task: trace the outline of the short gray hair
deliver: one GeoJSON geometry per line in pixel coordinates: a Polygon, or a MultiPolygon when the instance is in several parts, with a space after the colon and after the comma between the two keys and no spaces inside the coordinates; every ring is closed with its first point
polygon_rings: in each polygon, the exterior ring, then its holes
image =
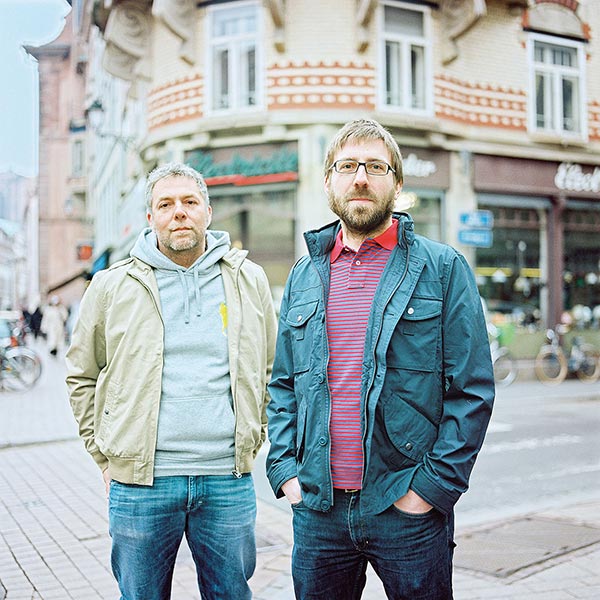
{"type": "Polygon", "coordinates": [[[155,184],[160,180],[170,176],[179,177],[187,177],[194,180],[198,184],[199,190],[208,207],[210,203],[207,185],[202,175],[197,171],[188,165],[178,162],[171,162],[157,167],[149,173],[146,183],[145,192],[146,209],[150,212],[152,208],[152,195],[155,184]]]}

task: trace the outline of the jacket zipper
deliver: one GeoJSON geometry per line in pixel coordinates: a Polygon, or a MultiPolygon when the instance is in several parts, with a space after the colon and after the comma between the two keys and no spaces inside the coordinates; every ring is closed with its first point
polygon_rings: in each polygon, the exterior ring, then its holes
{"type": "Polygon", "coordinates": [[[239,276],[241,269],[241,261],[235,268],[234,282],[236,298],[240,307],[239,316],[240,320],[239,327],[240,331],[237,337],[236,360],[235,385],[236,389],[235,395],[232,388],[235,421],[234,434],[234,469],[232,470],[232,474],[236,479],[240,479],[243,476],[239,469],[238,460],[237,435],[238,425],[238,407],[237,394],[238,384],[237,379],[239,371],[239,359],[240,351],[242,318],[243,312],[241,309],[242,303],[241,297],[240,295],[239,276]]]}
{"type": "MultiPolygon", "coordinates": [[[[129,271],[129,275],[138,282],[146,289],[150,296],[161,321],[164,331],[164,321],[157,302],[152,290],[145,281],[136,274],[129,271]]],[[[159,398],[159,405],[156,411],[156,418],[154,422],[154,435],[155,433],[153,449],[150,450],[152,463],[154,468],[154,464],[157,436],[159,411],[160,407],[160,397],[159,398]]],[[[161,360],[164,360],[164,342],[163,345],[163,350],[161,360]]],[[[162,367],[161,369],[160,381],[162,386],[162,367]]],[[[154,481],[154,476],[152,472],[152,478],[154,481]]],[[[158,395],[160,396],[160,390],[158,395]]]]}
{"type": "MultiPolygon", "coordinates": [[[[365,420],[365,426],[363,432],[362,444],[363,448],[364,460],[366,460],[367,455],[365,450],[365,446],[367,429],[367,398],[372,387],[376,369],[376,363],[375,350],[381,336],[382,327],[380,325],[377,336],[373,345],[372,358],[372,365],[373,363],[372,374],[368,386],[366,387],[365,392],[363,412],[365,420]]],[[[403,273],[396,286],[394,286],[385,303],[384,312],[392,297],[405,279],[408,272],[410,255],[410,246],[406,238],[406,234],[404,228],[402,230],[402,238],[407,247],[406,260],[406,264],[403,273]]],[[[364,482],[364,476],[366,472],[366,465],[363,463],[363,484],[364,482]]]]}

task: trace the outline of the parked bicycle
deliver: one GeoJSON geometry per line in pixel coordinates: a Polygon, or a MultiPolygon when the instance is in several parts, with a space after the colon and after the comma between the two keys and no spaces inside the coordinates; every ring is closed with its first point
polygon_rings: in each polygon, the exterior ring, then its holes
{"type": "Polygon", "coordinates": [[[507,347],[500,345],[499,339],[499,334],[497,329],[493,324],[489,323],[487,327],[490,340],[490,350],[493,367],[495,385],[502,387],[508,386],[516,379],[518,372],[518,367],[516,361],[507,347]]]}
{"type": "Polygon", "coordinates": [[[41,377],[42,369],[42,364],[38,355],[33,351],[23,346],[8,347],[0,346],[0,391],[26,391],[32,388],[41,377]]]}
{"type": "Polygon", "coordinates": [[[561,326],[557,326],[556,330],[548,329],[546,334],[547,342],[540,350],[535,360],[535,373],[541,382],[550,385],[557,385],[564,381],[569,374],[574,373],[582,382],[591,383],[597,381],[600,377],[600,352],[592,345],[584,342],[580,335],[573,338],[569,354],[565,354],[560,341],[561,326]]]}

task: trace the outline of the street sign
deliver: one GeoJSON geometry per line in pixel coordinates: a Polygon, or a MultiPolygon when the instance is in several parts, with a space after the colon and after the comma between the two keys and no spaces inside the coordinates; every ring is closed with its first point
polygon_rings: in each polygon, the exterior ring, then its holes
{"type": "Polygon", "coordinates": [[[492,211],[486,210],[476,210],[476,211],[461,213],[460,216],[460,224],[466,227],[477,229],[491,229],[493,226],[493,215],[492,211]]]}
{"type": "Polygon", "coordinates": [[[458,231],[458,241],[464,245],[487,248],[491,247],[493,243],[493,234],[491,229],[462,229],[458,231]]]}

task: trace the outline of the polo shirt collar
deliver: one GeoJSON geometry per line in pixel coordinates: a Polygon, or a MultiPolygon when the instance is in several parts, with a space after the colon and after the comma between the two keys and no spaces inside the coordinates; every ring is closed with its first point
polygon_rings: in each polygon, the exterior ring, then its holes
{"type": "MultiPolygon", "coordinates": [[[[391,226],[378,236],[371,240],[387,250],[392,250],[398,244],[398,228],[399,220],[394,218],[391,226]]],[[[342,240],[343,233],[341,227],[336,237],[334,246],[330,254],[330,263],[335,262],[343,250],[345,246],[342,240]]]]}

